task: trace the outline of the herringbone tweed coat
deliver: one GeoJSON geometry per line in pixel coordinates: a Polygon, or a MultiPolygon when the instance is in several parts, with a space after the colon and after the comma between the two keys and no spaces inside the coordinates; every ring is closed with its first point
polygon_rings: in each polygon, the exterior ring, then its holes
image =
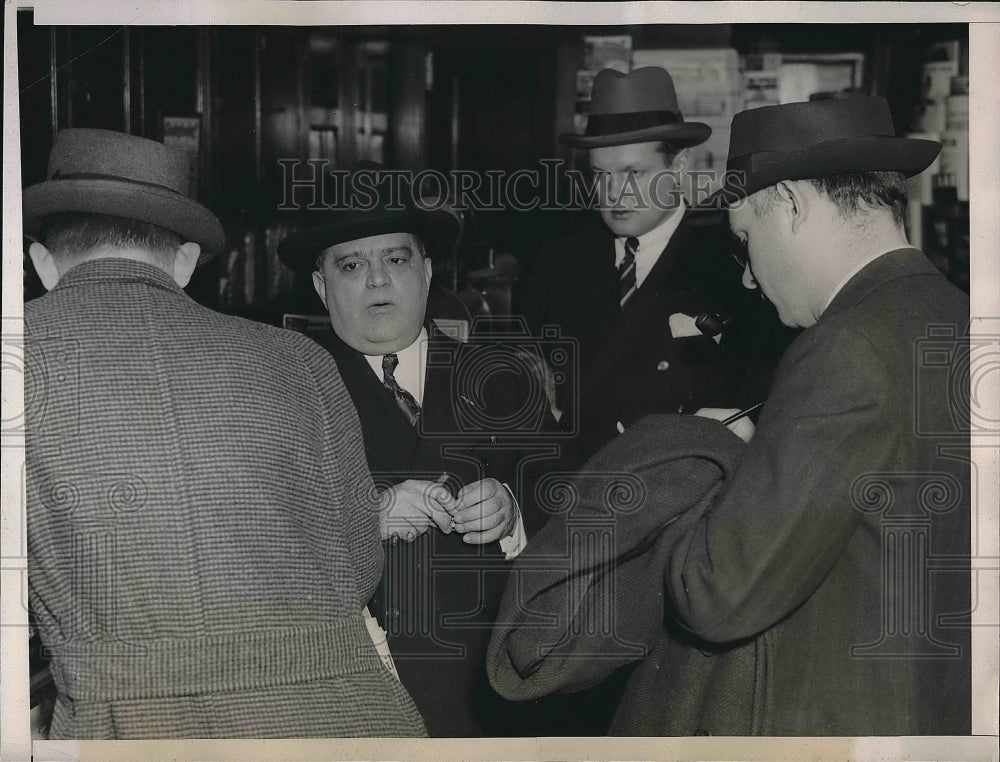
{"type": "Polygon", "coordinates": [[[111,259],[84,263],[67,273],[52,292],[26,306],[27,485],[29,597],[44,644],[51,651],[58,694],[51,735],[58,738],[405,736],[425,734],[422,721],[407,693],[380,663],[359,614],[382,573],[375,493],[365,463],[359,421],[330,356],[304,337],[211,311],[195,303],[164,273],[147,264],[111,259]]]}

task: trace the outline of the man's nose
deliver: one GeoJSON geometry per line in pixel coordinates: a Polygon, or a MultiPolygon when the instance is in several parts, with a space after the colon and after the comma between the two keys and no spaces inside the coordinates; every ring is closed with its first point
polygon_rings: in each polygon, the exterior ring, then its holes
{"type": "Polygon", "coordinates": [[[742,283],[743,287],[750,290],[754,290],[759,288],[758,284],[754,277],[749,264],[747,264],[742,275],[742,283]]]}
{"type": "Polygon", "coordinates": [[[367,285],[374,288],[386,286],[390,281],[388,274],[383,266],[379,263],[371,266],[368,272],[367,285]]]}
{"type": "Polygon", "coordinates": [[[608,200],[612,203],[617,203],[624,189],[625,181],[622,176],[611,175],[606,182],[608,200]]]}

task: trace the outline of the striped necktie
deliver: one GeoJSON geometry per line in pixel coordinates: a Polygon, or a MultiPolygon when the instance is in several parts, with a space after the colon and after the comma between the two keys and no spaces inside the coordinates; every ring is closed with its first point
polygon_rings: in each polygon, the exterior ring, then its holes
{"type": "Polygon", "coordinates": [[[384,378],[384,386],[392,392],[396,402],[411,424],[415,426],[422,409],[413,396],[399,385],[393,374],[398,365],[398,358],[396,354],[388,354],[383,356],[382,363],[384,378]]]}
{"type": "Polygon", "coordinates": [[[619,305],[623,309],[627,301],[634,293],[637,287],[636,278],[636,264],[635,257],[639,243],[636,237],[627,237],[624,243],[624,257],[618,268],[619,282],[619,305]]]}

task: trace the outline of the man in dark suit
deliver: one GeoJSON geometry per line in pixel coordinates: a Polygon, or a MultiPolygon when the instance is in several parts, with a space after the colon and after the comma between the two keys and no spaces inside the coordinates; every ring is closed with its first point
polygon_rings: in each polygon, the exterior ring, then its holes
{"type": "Polygon", "coordinates": [[[492,692],[484,673],[484,653],[511,563],[542,519],[534,504],[532,473],[541,465],[556,466],[560,445],[556,424],[549,413],[540,378],[525,347],[479,342],[463,344],[446,336],[424,317],[432,264],[425,241],[443,249],[454,243],[458,221],[447,211],[391,210],[381,193],[378,208],[367,211],[339,209],[282,241],[277,252],[285,264],[310,277],[330,316],[335,335],[321,341],[333,355],[361,418],[368,464],[383,493],[387,569],[370,607],[388,632],[388,641],[401,681],[411,691],[432,736],[484,736],[525,732],[524,713],[492,692]]]}
{"type": "Polygon", "coordinates": [[[555,368],[576,378],[559,386],[558,407],[565,412],[564,426],[577,430],[584,454],[590,455],[644,415],[654,413],[692,413],[700,408],[754,404],[764,397],[774,364],[790,337],[760,300],[748,299],[739,286],[739,268],[729,255],[730,238],[718,216],[689,212],[684,193],[690,148],[704,142],[712,132],[706,124],[684,121],[669,73],[651,66],[625,75],[607,68],[596,76],[586,133],[559,136],[566,145],[587,149],[598,191],[599,216],[541,251],[521,308],[536,333],[545,325],[558,325],[564,337],[578,341],[576,361],[555,368]]]}
{"type": "Polygon", "coordinates": [[[380,660],[362,612],[383,570],[376,493],[363,458],[360,424],[334,363],[320,347],[296,334],[214,312],[194,302],[182,290],[198,265],[224,246],[223,227],[210,211],[188,197],[187,156],[152,140],[101,130],[70,129],[57,135],[46,181],[24,190],[23,209],[32,262],[49,293],[25,305],[26,399],[36,401],[27,415],[26,453],[29,598],[58,692],[49,737],[97,739],[426,735],[414,703],[380,660]]]}
{"type": "MultiPolygon", "coordinates": [[[[761,288],[787,325],[805,328],[782,359],[756,431],[746,446],[709,420],[668,416],[646,420],[607,448],[584,469],[597,475],[617,472],[638,480],[644,489],[615,523],[617,545],[602,556],[508,592],[490,651],[491,680],[503,695],[522,698],[597,680],[615,661],[594,668],[579,656],[626,642],[642,646],[617,661],[639,661],[612,729],[627,734],[917,735],[971,733],[970,527],[969,301],[906,241],[906,178],[927,169],[941,147],[934,141],[895,138],[888,104],[879,97],[766,106],[734,117],[727,183],[719,197],[729,208],[730,227],[747,248],[744,283],[761,288]],[[615,640],[562,638],[571,621],[610,608],[617,613],[615,640]],[[553,638],[575,659],[542,657],[553,638]],[[578,606],[567,614],[564,603],[571,581],[578,606]],[[537,626],[542,614],[563,616],[555,627],[537,626]]],[[[593,511],[609,511],[600,489],[582,480],[576,519],[550,522],[526,553],[552,556],[593,511]]]]}

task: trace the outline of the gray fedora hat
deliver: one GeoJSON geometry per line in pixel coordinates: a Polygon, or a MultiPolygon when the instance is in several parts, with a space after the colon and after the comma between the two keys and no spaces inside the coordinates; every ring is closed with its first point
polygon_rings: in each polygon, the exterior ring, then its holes
{"type": "Polygon", "coordinates": [[[697,122],[686,122],[680,110],[673,81],[668,72],[660,67],[642,67],[627,74],[611,69],[602,69],[594,79],[591,103],[585,134],[562,133],[558,140],[569,146],[584,148],[621,145],[666,140],[681,146],[694,146],[704,142],[712,135],[709,125],[697,122]]]}
{"type": "Polygon", "coordinates": [[[49,159],[47,180],[23,190],[23,221],[25,235],[36,239],[46,216],[62,212],[90,212],[127,218],[157,225],[201,246],[200,263],[209,259],[225,244],[223,226],[212,212],[188,196],[189,166],[186,154],[161,143],[119,132],[93,129],[72,128],[59,131],[49,159]]]}

